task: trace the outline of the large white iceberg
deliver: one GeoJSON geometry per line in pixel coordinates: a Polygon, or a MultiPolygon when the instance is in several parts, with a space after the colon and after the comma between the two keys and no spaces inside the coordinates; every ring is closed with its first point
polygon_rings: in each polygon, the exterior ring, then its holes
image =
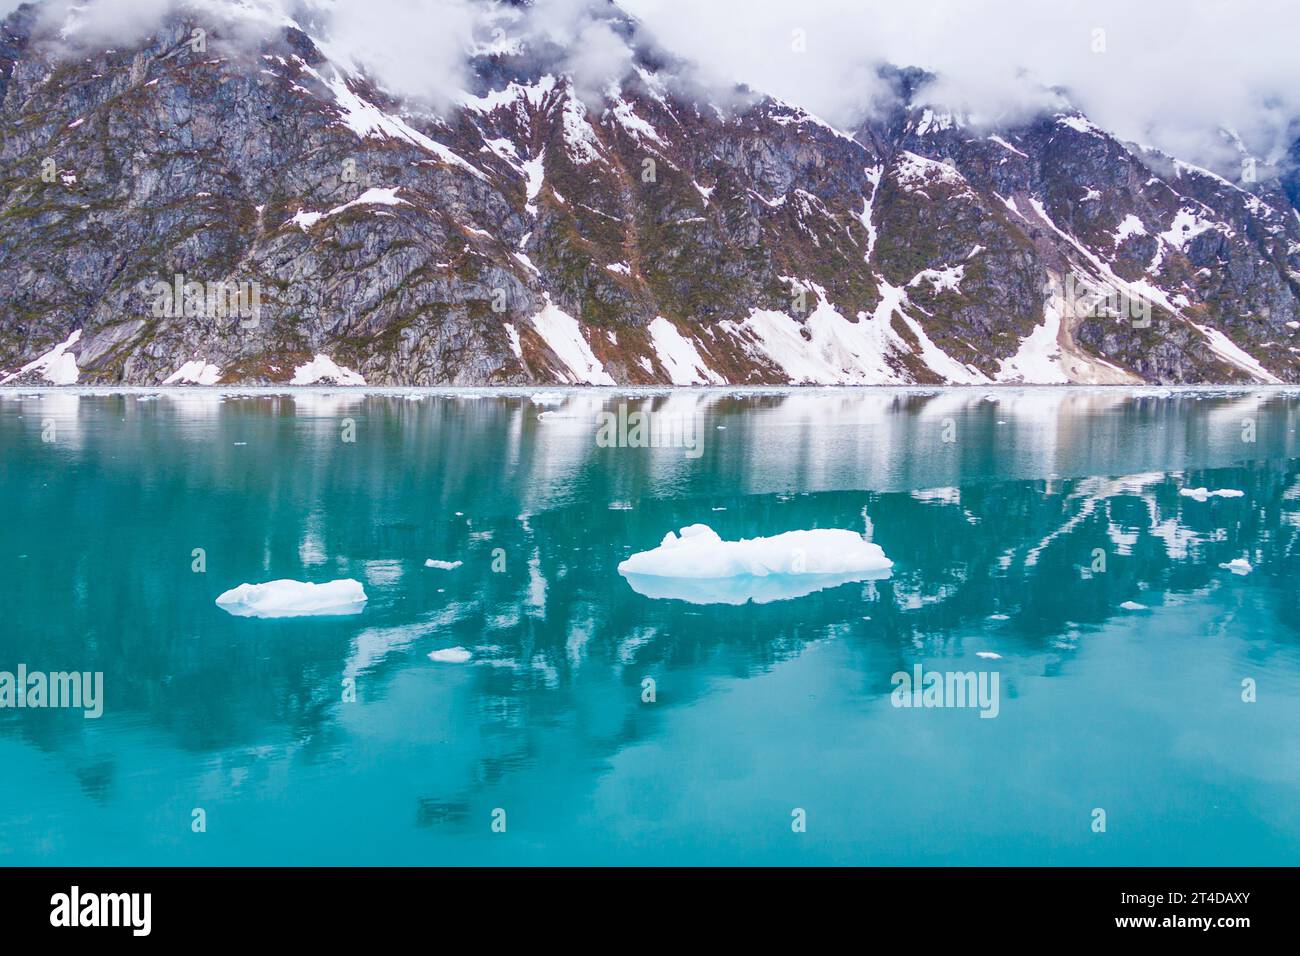
{"type": "Polygon", "coordinates": [[[1221,489],[1212,491],[1203,487],[1193,489],[1183,488],[1179,492],[1181,496],[1189,497],[1201,502],[1205,502],[1211,497],[1235,498],[1244,496],[1244,492],[1236,489],[1221,489]]]}
{"type": "Polygon", "coordinates": [[[697,524],[682,528],[679,536],[669,531],[657,548],[634,554],[617,566],[634,590],[651,597],[680,599],[693,603],[761,603],[794,598],[849,582],[887,577],[893,564],[880,547],[850,530],[828,529],[792,531],[770,537],[725,541],[707,525],[697,524]]]}
{"type": "Polygon", "coordinates": [[[246,583],[225,592],[216,599],[216,604],[235,616],[272,618],[317,615],[343,615],[356,614],[363,610],[367,597],[360,582],[352,579],[343,579],[319,584],[283,579],[259,584],[246,583]]]}

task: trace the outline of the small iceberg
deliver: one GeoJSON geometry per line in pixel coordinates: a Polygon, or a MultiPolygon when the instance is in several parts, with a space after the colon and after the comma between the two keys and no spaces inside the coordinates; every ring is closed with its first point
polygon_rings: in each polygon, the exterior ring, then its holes
{"type": "Polygon", "coordinates": [[[1149,610],[1147,606],[1140,603],[1129,600],[1126,600],[1120,604],[1120,608],[1131,611],[1149,610]]]}
{"type": "Polygon", "coordinates": [[[679,536],[670,531],[657,548],[634,554],[617,566],[632,588],[647,597],[681,600],[697,604],[759,604],[791,599],[847,583],[888,577],[893,564],[879,547],[852,531],[839,529],[793,531],[770,537],[725,541],[707,525],[697,524],[682,528],[679,536]]]}
{"type": "Polygon", "coordinates": [[[1223,489],[1210,491],[1203,487],[1192,489],[1184,488],[1179,491],[1181,496],[1189,497],[1200,502],[1205,502],[1211,497],[1235,498],[1244,496],[1244,491],[1233,489],[1223,489]]]}
{"type": "Polygon", "coordinates": [[[1252,565],[1244,558],[1237,558],[1225,563],[1220,563],[1219,568],[1228,570],[1237,575],[1245,575],[1251,573],[1253,569],[1252,565]]]}
{"type": "Polygon", "coordinates": [[[345,579],[319,584],[283,579],[259,584],[246,583],[225,592],[216,599],[216,604],[235,616],[269,618],[322,615],[347,615],[360,613],[368,600],[360,581],[345,579]]]}
{"type": "Polygon", "coordinates": [[[467,649],[461,646],[446,648],[433,651],[428,656],[432,661],[443,663],[464,663],[470,660],[472,656],[471,652],[467,649]]]}
{"type": "Polygon", "coordinates": [[[451,570],[461,566],[463,562],[459,560],[451,562],[429,558],[424,563],[424,567],[429,568],[445,570],[451,570]]]}
{"type": "Polygon", "coordinates": [[[989,651],[979,651],[975,653],[977,657],[985,659],[997,660],[1002,658],[1001,654],[989,651]]]}

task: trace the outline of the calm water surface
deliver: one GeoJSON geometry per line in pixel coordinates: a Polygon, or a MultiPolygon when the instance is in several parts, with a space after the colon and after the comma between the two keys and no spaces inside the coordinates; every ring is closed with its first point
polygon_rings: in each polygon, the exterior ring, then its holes
{"type": "Polygon", "coordinates": [[[0,669],[103,671],[106,703],[98,721],[69,710],[0,710],[0,864],[674,864],[1295,864],[1300,861],[1300,459],[1296,432],[1300,399],[1284,395],[1026,391],[837,391],[745,396],[694,392],[635,398],[583,393],[543,406],[526,396],[301,394],[294,396],[4,394],[0,405],[0,669]],[[891,576],[759,604],[698,603],[640,595],[615,570],[620,560],[697,521],[732,539],[823,527],[867,532],[895,563],[891,576]],[[370,600],[360,615],[271,620],[230,616],[213,599],[241,582],[350,578],[363,582],[370,600]],[[891,676],[919,664],[928,670],[997,672],[1000,712],[893,707],[891,676]],[[700,416],[703,451],[598,447],[595,413],[623,401],[662,416],[700,416]],[[435,663],[428,654],[458,645],[473,652],[468,664],[435,663]],[[1178,491],[1238,488],[1244,496],[1196,501],[1178,491]],[[464,562],[453,571],[424,568],[425,558],[464,562]],[[1242,576],[1219,566],[1239,557],[1254,569],[1242,576]],[[206,832],[191,831],[194,808],[206,811],[206,832]],[[806,833],[792,831],[793,809],[806,811],[806,833]],[[1094,808],[1106,811],[1106,832],[1093,832],[1094,808]],[[492,832],[495,809],[505,810],[506,833],[492,832]]]}

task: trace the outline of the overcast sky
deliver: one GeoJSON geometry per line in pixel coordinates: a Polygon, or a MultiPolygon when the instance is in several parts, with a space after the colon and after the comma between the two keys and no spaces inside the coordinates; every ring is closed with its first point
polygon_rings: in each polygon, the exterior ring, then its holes
{"type": "MultiPolygon", "coordinates": [[[[844,128],[863,118],[875,92],[874,65],[883,62],[926,67],[942,78],[924,93],[934,104],[990,120],[1023,116],[1051,100],[1046,88],[1060,85],[1095,121],[1124,138],[1156,146],[1186,159],[1227,169],[1238,162],[1215,133],[1220,125],[1234,126],[1257,154],[1277,153],[1286,146],[1288,122],[1300,115],[1300,17],[1292,0],[621,0],[663,45],[695,62],[720,93],[737,80],[798,104],[844,128]]],[[[463,82],[465,48],[484,5],[478,0],[244,0],[262,5],[313,8],[327,24],[333,53],[367,66],[396,91],[444,100],[463,82]]],[[[628,52],[610,32],[584,14],[589,0],[539,0],[527,20],[496,19],[507,34],[539,30],[570,45],[570,68],[593,90],[626,64],[628,52]]],[[[178,0],[95,0],[97,29],[116,34],[138,27],[178,0]]],[[[0,11],[17,6],[15,0],[0,0],[0,11]]]]}

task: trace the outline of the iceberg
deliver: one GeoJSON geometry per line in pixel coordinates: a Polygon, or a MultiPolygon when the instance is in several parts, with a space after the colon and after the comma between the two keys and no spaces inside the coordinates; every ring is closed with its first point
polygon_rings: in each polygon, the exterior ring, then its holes
{"type": "Polygon", "coordinates": [[[1180,489],[1180,495],[1192,498],[1200,502],[1206,501],[1211,497],[1235,498],[1244,496],[1244,491],[1233,489],[1225,489],[1210,491],[1203,487],[1200,488],[1190,489],[1186,488],[1180,489]]]}
{"type": "Polygon", "coordinates": [[[697,524],[682,528],[679,536],[670,531],[657,548],[632,555],[618,565],[618,571],[638,593],[654,598],[676,599],[698,604],[723,603],[736,605],[792,599],[846,583],[888,577],[893,564],[879,547],[852,531],[840,529],[791,531],[771,537],[725,541],[707,525],[697,524]]]}
{"type": "Polygon", "coordinates": [[[447,663],[464,663],[470,660],[472,656],[471,652],[462,646],[455,646],[457,647],[446,648],[433,651],[427,656],[432,660],[436,662],[447,663]]]}
{"type": "Polygon", "coordinates": [[[1251,573],[1253,568],[1247,559],[1243,558],[1236,558],[1228,562],[1219,564],[1219,568],[1228,570],[1237,575],[1245,575],[1251,573]]]}
{"type": "Polygon", "coordinates": [[[430,568],[444,570],[451,570],[461,566],[463,562],[458,560],[453,562],[429,558],[424,563],[425,568],[430,568]]]}
{"type": "Polygon", "coordinates": [[[360,581],[345,579],[319,584],[282,579],[259,584],[246,583],[225,592],[216,599],[216,604],[235,616],[269,618],[317,615],[347,615],[360,613],[368,600],[360,581]]]}

